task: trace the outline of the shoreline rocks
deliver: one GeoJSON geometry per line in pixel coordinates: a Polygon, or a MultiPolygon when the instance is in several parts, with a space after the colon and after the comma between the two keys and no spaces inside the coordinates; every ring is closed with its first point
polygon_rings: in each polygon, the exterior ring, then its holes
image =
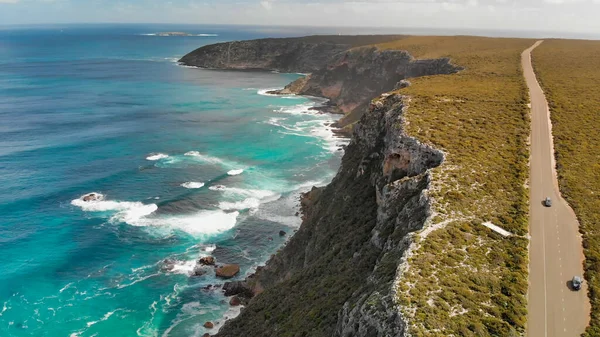
{"type": "Polygon", "coordinates": [[[238,264],[225,264],[227,265],[220,266],[215,270],[216,276],[221,278],[225,278],[226,279],[231,278],[238,274],[240,270],[240,268],[238,264]]]}
{"type": "Polygon", "coordinates": [[[90,193],[82,197],[82,199],[84,202],[88,202],[99,201],[103,199],[103,195],[102,194],[94,193],[90,193]]]}
{"type": "Polygon", "coordinates": [[[214,266],[215,264],[215,258],[212,256],[207,256],[200,258],[197,262],[198,264],[206,266],[214,266]]]}

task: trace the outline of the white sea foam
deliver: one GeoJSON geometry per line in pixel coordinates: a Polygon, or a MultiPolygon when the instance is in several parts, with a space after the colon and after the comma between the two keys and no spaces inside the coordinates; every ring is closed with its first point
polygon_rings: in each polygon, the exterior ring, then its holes
{"type": "Polygon", "coordinates": [[[194,260],[191,260],[187,261],[178,261],[173,265],[173,269],[170,271],[173,273],[180,274],[189,275],[193,272],[196,265],[196,261],[194,260]]]}
{"type": "Polygon", "coordinates": [[[216,245],[212,244],[205,246],[203,250],[205,252],[210,253],[217,249],[216,245]]]}
{"type": "Polygon", "coordinates": [[[86,323],[88,328],[100,322],[108,320],[114,313],[124,309],[116,309],[116,310],[109,312],[108,312],[101,318],[97,321],[93,321],[89,322],[86,323]]]}
{"type": "Polygon", "coordinates": [[[184,155],[189,157],[193,157],[201,160],[207,162],[215,164],[223,164],[224,162],[220,158],[214,157],[207,155],[201,154],[200,152],[196,151],[190,151],[184,154],[184,155]]]}
{"type": "Polygon", "coordinates": [[[260,199],[271,197],[277,194],[276,192],[268,190],[246,189],[233,187],[229,187],[222,185],[217,185],[209,187],[210,190],[217,191],[225,192],[227,194],[245,196],[250,197],[254,197],[260,199]]]}
{"type": "Polygon", "coordinates": [[[219,207],[223,210],[238,210],[255,209],[259,207],[261,203],[259,199],[253,198],[248,198],[242,201],[232,202],[226,202],[224,201],[219,203],[219,207]]]}
{"type": "Polygon", "coordinates": [[[349,139],[344,137],[340,137],[333,133],[333,129],[331,126],[332,120],[324,120],[320,119],[296,122],[293,126],[286,125],[279,120],[271,119],[266,123],[283,128],[285,131],[278,131],[283,134],[304,137],[310,137],[320,139],[324,142],[320,144],[322,148],[332,153],[338,151],[340,147],[349,144],[349,139]]]}
{"type": "Polygon", "coordinates": [[[170,35],[167,33],[148,33],[144,34],[140,34],[138,35],[145,36],[151,36],[170,37],[179,37],[184,36],[191,37],[189,36],[196,37],[217,37],[220,35],[216,34],[211,34],[205,33],[195,34],[175,35],[170,35]]]}
{"type": "Polygon", "coordinates": [[[150,154],[147,158],[146,156],[146,160],[153,161],[155,161],[167,158],[169,157],[169,155],[161,153],[156,153],[154,154],[150,154]]]}
{"type": "Polygon", "coordinates": [[[221,210],[205,210],[194,214],[186,215],[176,215],[165,217],[144,217],[128,222],[131,225],[145,227],[151,227],[156,229],[169,231],[174,230],[179,230],[192,235],[207,235],[216,234],[230,229],[235,226],[239,212],[225,212],[221,210]]]}
{"type": "Polygon", "coordinates": [[[239,175],[243,173],[244,171],[244,169],[233,169],[235,170],[231,170],[227,172],[228,175],[233,176],[239,175]]]}
{"type": "Polygon", "coordinates": [[[205,184],[201,182],[185,182],[187,183],[182,183],[181,186],[190,189],[197,189],[202,188],[205,184]]]}
{"type": "Polygon", "coordinates": [[[257,94],[265,96],[280,96],[276,94],[267,93],[269,92],[272,91],[280,90],[284,88],[269,88],[267,89],[261,89],[257,91],[257,94]]]}
{"type": "Polygon", "coordinates": [[[144,204],[140,202],[115,201],[105,200],[105,196],[100,193],[94,192],[93,193],[96,196],[94,200],[84,201],[85,196],[92,194],[90,193],[80,197],[71,201],[71,204],[80,208],[85,211],[92,212],[101,212],[114,211],[118,212],[113,217],[114,220],[118,220],[126,222],[134,221],[144,216],[146,216],[152,213],[158,209],[157,204],[144,204]]]}
{"type": "Polygon", "coordinates": [[[236,318],[240,314],[243,307],[243,306],[232,307],[230,306],[224,314],[222,319],[215,323],[213,329],[210,331],[215,331],[216,334],[221,328],[222,328],[226,321],[232,319],[236,318]]]}
{"type": "Polygon", "coordinates": [[[151,217],[158,208],[157,204],[144,204],[140,202],[128,202],[104,200],[104,196],[98,193],[94,193],[99,197],[93,201],[83,201],[83,196],[72,201],[72,204],[81,208],[85,211],[96,212],[114,211],[116,212],[110,219],[111,222],[123,222],[133,226],[146,227],[152,227],[160,230],[169,232],[173,230],[179,230],[194,235],[202,234],[207,235],[214,234],[228,230],[234,227],[236,223],[238,212],[223,212],[222,210],[200,211],[194,214],[184,215],[159,216],[151,217]]]}
{"type": "Polygon", "coordinates": [[[59,293],[61,293],[72,286],[73,285],[72,281],[71,283],[69,283],[59,290],[59,293]]]}
{"type": "Polygon", "coordinates": [[[11,308],[9,307],[8,306],[8,301],[7,301],[5,302],[4,302],[2,310],[0,311],[0,315],[1,317],[4,313],[5,312],[9,309],[11,308]]]}
{"type": "Polygon", "coordinates": [[[312,102],[308,102],[310,103],[297,104],[299,105],[281,107],[273,111],[277,113],[282,113],[296,115],[323,115],[317,110],[313,110],[309,109],[315,107],[316,103],[312,102]]]}

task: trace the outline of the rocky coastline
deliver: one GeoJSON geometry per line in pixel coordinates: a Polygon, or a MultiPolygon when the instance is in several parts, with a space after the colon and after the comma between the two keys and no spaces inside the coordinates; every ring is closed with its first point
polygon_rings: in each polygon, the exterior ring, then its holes
{"type": "Polygon", "coordinates": [[[225,295],[247,305],[237,318],[227,321],[216,336],[370,336],[404,336],[406,326],[397,307],[393,285],[404,253],[412,241],[408,234],[422,228],[430,214],[430,202],[427,195],[430,179],[429,170],[440,165],[444,159],[444,154],[404,134],[404,115],[409,98],[397,93],[386,93],[410,85],[407,79],[413,77],[454,73],[462,69],[451,64],[449,59],[416,60],[405,51],[382,51],[374,47],[354,47],[326,42],[305,49],[298,46],[307,42],[300,39],[267,39],[205,46],[185,56],[180,62],[192,66],[221,69],[255,69],[310,73],[274,93],[308,95],[330,99],[329,112],[346,114],[339,124],[352,136],[337,174],[330,184],[303,194],[301,200],[303,223],[285,246],[262,267],[243,281],[226,282],[223,288],[225,295]],[[327,51],[312,59],[317,51],[327,51]]]}

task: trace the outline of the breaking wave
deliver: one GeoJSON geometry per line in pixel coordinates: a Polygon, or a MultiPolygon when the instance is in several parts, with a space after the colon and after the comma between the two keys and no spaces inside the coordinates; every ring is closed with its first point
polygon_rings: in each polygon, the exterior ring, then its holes
{"type": "Polygon", "coordinates": [[[235,170],[231,170],[227,172],[228,175],[233,176],[239,175],[243,173],[245,171],[242,169],[233,169],[235,170]]]}
{"type": "Polygon", "coordinates": [[[197,189],[202,188],[205,184],[201,182],[185,182],[187,183],[182,183],[181,186],[185,188],[192,189],[197,189]]]}
{"type": "Polygon", "coordinates": [[[146,156],[146,160],[152,161],[156,161],[162,159],[168,158],[169,156],[169,155],[161,153],[158,153],[154,154],[150,154],[147,158],[146,156]]]}

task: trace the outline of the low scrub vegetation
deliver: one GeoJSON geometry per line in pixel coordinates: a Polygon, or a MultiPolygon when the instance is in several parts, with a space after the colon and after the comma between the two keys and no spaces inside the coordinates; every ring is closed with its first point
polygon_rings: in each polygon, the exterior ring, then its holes
{"type": "Polygon", "coordinates": [[[432,198],[434,214],[425,230],[415,236],[415,243],[407,255],[407,262],[397,285],[399,303],[409,324],[412,336],[518,336],[524,332],[526,324],[526,297],[528,281],[528,159],[529,115],[527,90],[520,65],[520,53],[535,42],[530,40],[469,37],[410,37],[377,46],[382,49],[404,49],[419,59],[449,57],[453,63],[466,68],[458,74],[410,79],[413,85],[398,92],[408,96],[407,133],[445,152],[445,163],[432,171],[432,185],[429,193],[432,198]],[[514,234],[506,239],[481,224],[488,221],[514,234]]]}
{"type": "Polygon", "coordinates": [[[535,70],[549,102],[551,113],[558,176],[561,192],[573,208],[579,220],[583,239],[585,258],[585,277],[589,285],[589,296],[592,306],[591,321],[585,336],[600,336],[600,130],[600,97],[597,92],[600,85],[600,41],[548,40],[534,50],[533,58],[535,70]]]}

